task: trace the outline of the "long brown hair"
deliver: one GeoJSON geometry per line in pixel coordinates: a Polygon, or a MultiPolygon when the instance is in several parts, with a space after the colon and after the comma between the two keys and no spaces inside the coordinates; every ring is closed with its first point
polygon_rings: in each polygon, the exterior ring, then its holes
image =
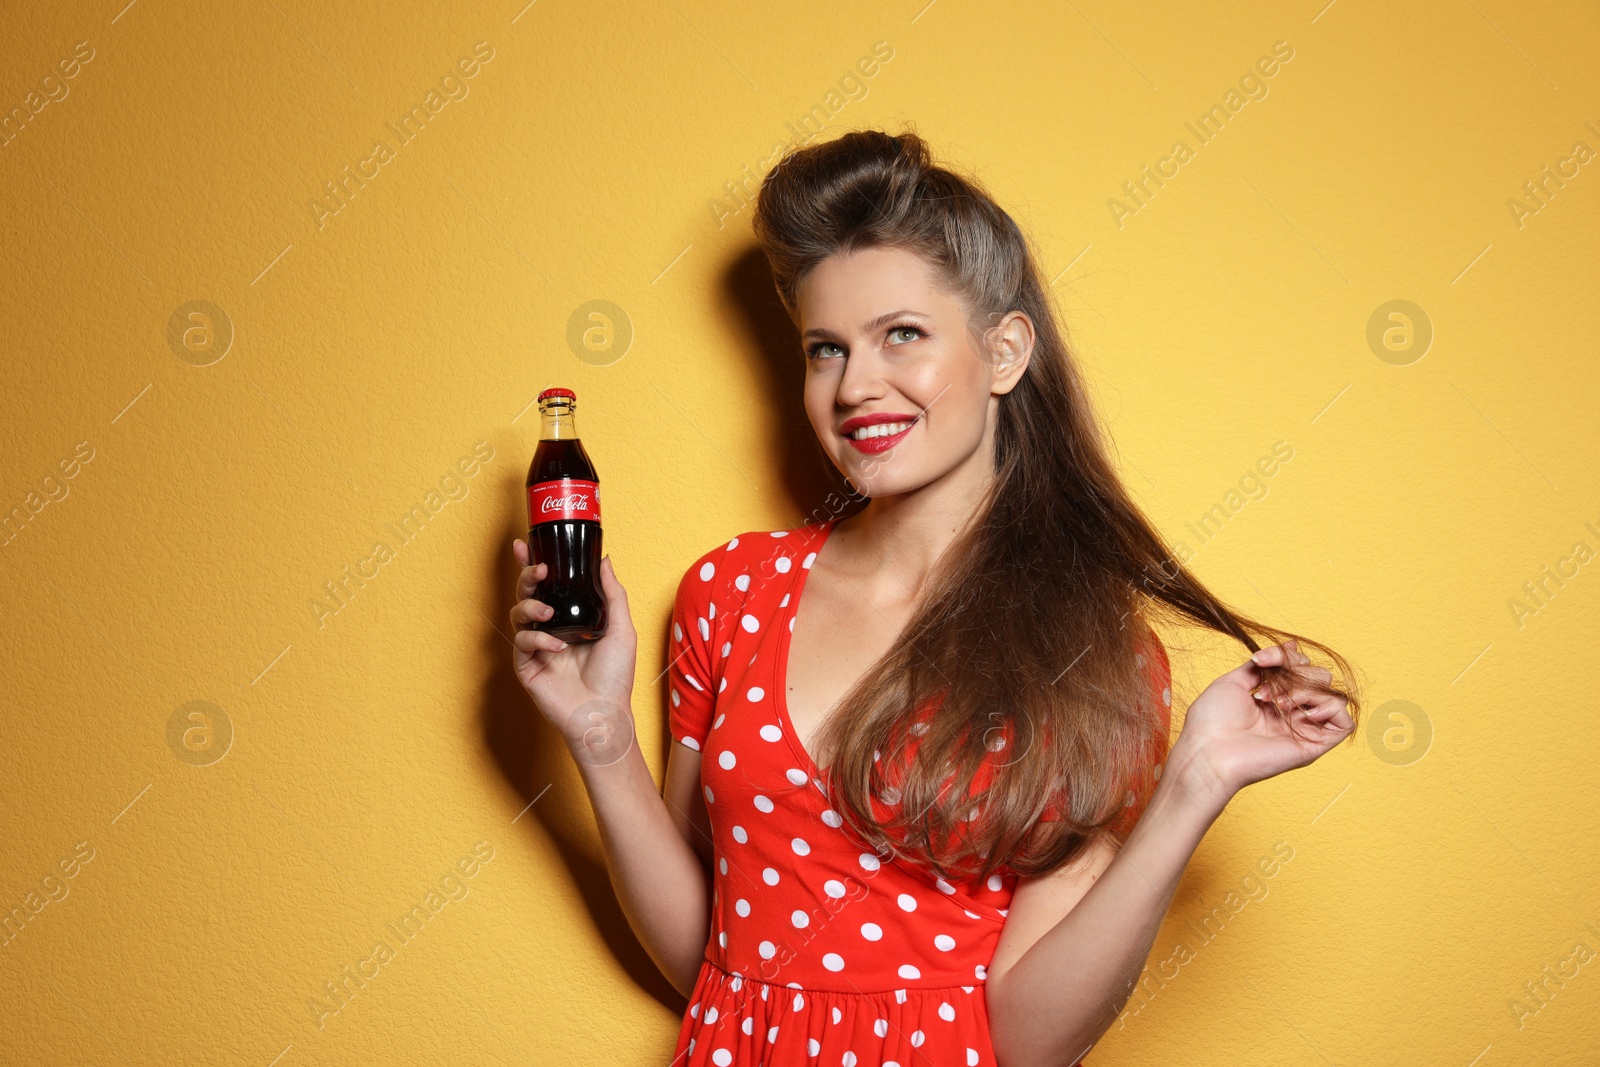
{"type": "Polygon", "coordinates": [[[1208,591],[1179,561],[1121,484],[1028,239],[976,180],[933,163],[928,145],[913,132],[856,131],[788,153],[763,181],[752,223],[781,301],[798,328],[797,290],[810,271],[830,255],[866,247],[898,247],[922,256],[965,305],[975,338],[1011,309],[1025,311],[1035,326],[1035,348],[1020,383],[999,398],[994,486],[930,575],[911,621],[888,652],[854,685],[818,731],[819,765],[827,766],[829,802],[857,836],[951,878],[986,877],[1003,866],[1020,875],[1040,875],[1074,858],[1116,820],[1127,786],[1118,769],[1136,766],[1163,723],[1134,652],[1153,618],[1182,620],[1232,636],[1252,651],[1293,638],[1335,662],[1347,683],[1334,687],[1289,666],[1262,670],[1280,693],[1295,685],[1346,698],[1352,718],[1359,710],[1350,664],[1326,645],[1248,618],[1208,591]],[[1059,820],[1039,820],[1047,801],[1066,795],[1059,820]],[[1003,737],[1021,739],[995,764],[995,726],[1003,737]],[[926,706],[934,712],[912,730],[911,709],[926,706]],[[990,780],[975,802],[970,791],[981,770],[990,780]],[[898,794],[885,819],[872,809],[898,794]]]}

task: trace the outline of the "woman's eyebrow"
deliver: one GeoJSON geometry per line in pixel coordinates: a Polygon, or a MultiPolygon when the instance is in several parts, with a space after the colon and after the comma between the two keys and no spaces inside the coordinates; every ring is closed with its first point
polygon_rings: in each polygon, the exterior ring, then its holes
{"type": "MultiPolygon", "coordinates": [[[[924,313],[908,309],[902,309],[881,315],[875,319],[864,324],[861,328],[862,333],[869,333],[887,324],[892,320],[899,317],[908,315],[926,318],[924,313]]],[[[815,327],[805,331],[802,335],[803,340],[814,336],[825,337],[838,337],[831,330],[821,327],[815,327]]]]}

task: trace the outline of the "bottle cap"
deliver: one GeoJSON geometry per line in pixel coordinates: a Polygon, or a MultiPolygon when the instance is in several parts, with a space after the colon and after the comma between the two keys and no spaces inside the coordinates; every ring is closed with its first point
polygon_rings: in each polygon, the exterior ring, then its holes
{"type": "Polygon", "coordinates": [[[575,400],[575,393],[569,389],[557,387],[552,387],[544,390],[539,394],[537,400],[542,401],[551,397],[563,397],[570,398],[575,400]]]}

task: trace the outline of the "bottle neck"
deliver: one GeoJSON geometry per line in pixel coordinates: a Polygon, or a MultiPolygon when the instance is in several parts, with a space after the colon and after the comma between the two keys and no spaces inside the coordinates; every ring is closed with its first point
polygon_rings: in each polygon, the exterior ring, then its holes
{"type": "Polygon", "coordinates": [[[541,413],[541,440],[573,440],[578,438],[575,422],[575,413],[573,409],[563,406],[541,413]]]}

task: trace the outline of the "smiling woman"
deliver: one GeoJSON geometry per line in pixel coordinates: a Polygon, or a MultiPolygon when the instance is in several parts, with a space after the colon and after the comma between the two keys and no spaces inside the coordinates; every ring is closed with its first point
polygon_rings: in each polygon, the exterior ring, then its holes
{"type": "MultiPolygon", "coordinates": [[[[1311,662],[1285,632],[1240,615],[1194,579],[1122,486],[1026,237],[977,183],[935,163],[920,137],[863,130],[789,153],[764,179],[752,225],[801,342],[804,410],[824,456],[845,480],[853,510],[786,529],[745,531],[694,559],[677,585],[668,655],[671,749],[659,804],[628,715],[637,642],[610,562],[601,571],[613,623],[600,641],[563,649],[528,629],[515,635],[517,671],[582,768],[624,910],[647,950],[689,1000],[672,1061],[678,1067],[1075,1063],[1107,1028],[1132,989],[1190,855],[1232,794],[1250,783],[1313,761],[1354,730],[1354,688],[1311,662]],[[1255,652],[1192,701],[1173,743],[1171,669],[1153,621],[1162,619],[1219,630],[1255,652]]],[[[518,627],[545,618],[549,606],[524,598],[511,613],[518,627]]],[[[523,598],[539,578],[518,541],[523,598]]]]}
{"type": "MultiPolygon", "coordinates": [[[[721,561],[736,583],[719,590],[686,575],[691,611],[672,662],[701,668],[699,693],[686,675],[674,690],[676,736],[700,749],[712,843],[723,865],[765,857],[779,877],[751,891],[720,865],[713,875],[712,941],[678,1046],[692,1065],[723,1044],[694,1013],[747,1014],[749,998],[727,976],[752,975],[762,950],[827,893],[829,875],[860,857],[897,861],[860,907],[866,928],[809,942],[787,969],[791,986],[836,991],[812,1055],[898,1061],[915,1049],[937,1061],[994,1063],[986,1012],[980,1036],[913,1011],[928,989],[982,982],[1012,1058],[1067,1062],[1105,1028],[1080,1021],[1116,994],[1084,999],[1051,1030],[1012,1010],[1021,999],[997,996],[997,984],[1085,896],[1140,820],[1169,761],[1170,669],[1150,619],[1160,613],[1222,631],[1258,650],[1253,634],[1292,636],[1234,613],[1190,575],[1122,488],[1021,228],[974,182],[935,164],[920,137],[861,131],[789,155],[766,179],[753,223],[780,298],[801,334],[805,411],[824,454],[864,505],[847,516],[787,532],[741,534],[721,561]],[[737,582],[771,552],[795,555],[799,577],[745,593],[737,582]],[[766,835],[806,840],[805,858],[773,861],[766,835]],[[779,806],[765,817],[738,814],[752,782],[779,806]],[[789,739],[798,776],[770,757],[772,737],[789,739]],[[901,1006],[892,1018],[865,1003],[889,992],[901,1006]],[[838,833],[815,834],[807,813],[838,833]],[[680,655],[699,638],[706,651],[680,655]]],[[[781,1050],[733,1044],[703,1062],[783,1062],[781,1050]]],[[[1343,717],[1347,693],[1289,669],[1343,717]]],[[[1105,935],[1106,951],[1129,958],[1134,938],[1105,935]]],[[[815,1029],[803,1012],[775,1027],[783,1029],[815,1029]]],[[[1298,725],[1275,719],[1287,742],[1298,725]]]]}

